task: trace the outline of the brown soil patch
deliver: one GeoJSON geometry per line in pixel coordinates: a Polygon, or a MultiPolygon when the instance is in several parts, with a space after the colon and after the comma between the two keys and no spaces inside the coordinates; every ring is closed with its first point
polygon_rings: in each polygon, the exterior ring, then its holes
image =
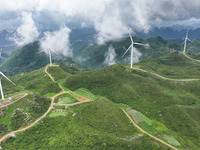
{"type": "Polygon", "coordinates": [[[93,101],[91,100],[86,98],[86,97],[82,97],[77,99],[81,102],[93,101]]]}

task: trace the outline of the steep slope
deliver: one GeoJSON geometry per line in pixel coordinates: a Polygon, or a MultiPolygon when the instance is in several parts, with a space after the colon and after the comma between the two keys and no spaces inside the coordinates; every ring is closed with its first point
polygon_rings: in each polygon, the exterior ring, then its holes
{"type": "MultiPolygon", "coordinates": [[[[174,131],[176,137],[181,144],[183,148],[187,148],[196,149],[200,146],[198,139],[200,127],[199,121],[198,119],[200,102],[198,97],[200,96],[199,92],[200,88],[200,81],[194,81],[190,82],[186,81],[187,82],[170,81],[164,80],[147,72],[143,72],[138,70],[130,70],[128,65],[114,65],[105,68],[98,71],[83,73],[69,77],[64,85],[69,88],[73,90],[83,87],[90,90],[94,93],[98,95],[105,96],[111,100],[116,103],[122,103],[126,104],[143,113],[153,120],[157,120],[165,124],[165,126],[174,131]]],[[[177,76],[172,72],[173,78],[177,77],[181,78],[182,74],[184,76],[182,78],[189,77],[189,75],[192,75],[193,67],[197,67],[197,63],[189,64],[187,62],[182,64],[182,70],[186,70],[177,76]],[[183,69],[185,68],[190,70],[183,69]]],[[[157,67],[167,71],[169,67],[163,68],[161,67],[158,62],[157,67]]],[[[199,75],[200,71],[196,69],[196,75],[199,75]]],[[[173,58],[176,59],[176,57],[185,57],[181,55],[179,55],[173,58]]],[[[171,60],[169,59],[169,65],[171,60]]],[[[175,70],[176,66],[175,64],[174,68],[175,70]]],[[[177,66],[177,72],[179,69],[177,66]]],[[[184,58],[181,59],[185,60],[184,58]]]]}

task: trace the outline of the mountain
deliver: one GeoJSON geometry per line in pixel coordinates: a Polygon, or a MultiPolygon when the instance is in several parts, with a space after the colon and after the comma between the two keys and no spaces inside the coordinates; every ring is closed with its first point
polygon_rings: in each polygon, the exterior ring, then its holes
{"type": "MultiPolygon", "coordinates": [[[[175,40],[180,41],[180,42],[184,40],[186,33],[187,30],[186,27],[181,28],[179,27],[180,28],[168,27],[159,27],[161,28],[155,27],[146,34],[141,32],[137,32],[136,30],[136,36],[146,39],[151,37],[155,37],[159,36],[166,40],[170,40],[168,39],[175,40]]],[[[200,40],[199,36],[200,32],[200,28],[197,28],[193,29],[189,29],[188,31],[190,40],[191,39],[195,39],[200,40]]]]}
{"type": "MultiPolygon", "coordinates": [[[[75,60],[81,64],[85,65],[86,66],[91,69],[99,69],[104,67],[108,65],[108,64],[105,60],[106,56],[113,58],[112,61],[118,64],[125,63],[130,63],[130,52],[126,54],[124,58],[122,58],[122,56],[131,43],[130,38],[125,38],[118,41],[114,41],[106,42],[105,44],[101,45],[94,44],[84,49],[81,49],[75,56],[75,60]],[[109,52],[109,47],[113,48],[115,54],[111,53],[107,53],[109,52]],[[111,56],[116,55],[113,57],[111,56]]],[[[142,46],[137,46],[136,44],[137,51],[134,52],[134,63],[137,63],[142,60],[147,58],[151,58],[164,56],[169,55],[174,52],[174,48],[176,50],[181,50],[181,48],[180,44],[174,41],[170,40],[164,40],[160,37],[150,38],[146,40],[137,37],[133,37],[134,42],[149,43],[150,47],[147,49],[142,46]]]]}

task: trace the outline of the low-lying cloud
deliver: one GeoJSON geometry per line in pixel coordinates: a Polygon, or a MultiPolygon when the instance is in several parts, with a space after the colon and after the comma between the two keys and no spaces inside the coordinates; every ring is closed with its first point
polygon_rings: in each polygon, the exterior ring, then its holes
{"type": "Polygon", "coordinates": [[[33,19],[32,18],[32,13],[28,12],[23,12],[21,15],[22,19],[22,23],[17,29],[13,36],[9,38],[12,42],[13,40],[15,44],[19,46],[21,46],[32,42],[38,39],[40,33],[39,32],[37,28],[33,19]]]}
{"type": "Polygon", "coordinates": [[[115,60],[117,55],[115,51],[115,50],[112,45],[110,45],[107,52],[106,52],[104,56],[105,56],[104,64],[109,65],[107,66],[111,65],[116,64],[116,60],[115,60]]]}
{"type": "Polygon", "coordinates": [[[72,51],[69,46],[70,43],[69,38],[69,33],[72,31],[67,27],[66,26],[61,28],[59,29],[61,30],[50,32],[46,32],[45,31],[44,36],[40,41],[40,45],[42,50],[47,50],[49,48],[53,49],[53,50],[59,54],[61,54],[65,56],[71,57],[72,55],[72,51]]]}

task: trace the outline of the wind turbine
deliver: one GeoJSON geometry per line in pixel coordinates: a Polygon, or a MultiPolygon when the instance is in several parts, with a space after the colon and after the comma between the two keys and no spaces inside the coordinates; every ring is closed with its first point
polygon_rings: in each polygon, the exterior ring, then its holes
{"type": "MultiPolygon", "coordinates": [[[[0,77],[0,88],[2,100],[5,100],[3,92],[3,90],[1,82],[2,77],[0,77]]],[[[9,81],[16,86],[12,81],[1,72],[0,73],[1,75],[9,81]]]]}
{"type": "MultiPolygon", "coordinates": [[[[53,49],[49,48],[47,49],[49,55],[50,67],[53,66],[52,63],[52,57],[51,54],[52,56],[51,52],[53,52],[59,56],[53,49]]],[[[42,52],[45,52],[46,50],[43,50],[38,53],[38,54],[42,52]]]]}
{"type": "Polygon", "coordinates": [[[148,42],[147,44],[138,43],[133,41],[131,34],[129,29],[128,28],[129,32],[129,35],[131,40],[131,44],[124,54],[123,55],[122,57],[124,57],[127,52],[131,49],[131,61],[130,68],[132,68],[133,62],[133,46],[135,45],[139,45],[147,47],[149,47],[149,46],[148,42]]]}
{"type": "Polygon", "coordinates": [[[184,42],[184,48],[183,52],[185,53],[186,49],[187,41],[191,41],[190,40],[188,37],[188,31],[186,31],[186,36],[184,42]]]}

